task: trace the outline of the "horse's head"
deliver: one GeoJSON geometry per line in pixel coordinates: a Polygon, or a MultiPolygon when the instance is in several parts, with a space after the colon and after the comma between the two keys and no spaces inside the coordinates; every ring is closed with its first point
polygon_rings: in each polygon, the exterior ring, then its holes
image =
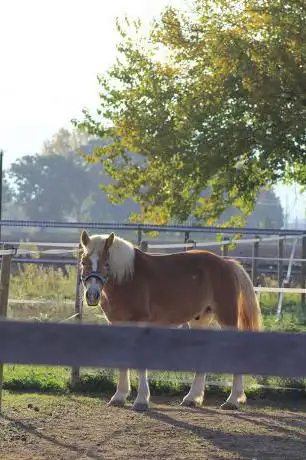
{"type": "Polygon", "coordinates": [[[115,237],[114,233],[112,233],[108,236],[100,235],[89,236],[86,230],[82,231],[80,241],[82,249],[81,264],[81,278],[84,288],[86,301],[89,306],[97,306],[101,297],[101,293],[105,285],[108,281],[110,277],[109,252],[115,237]]]}

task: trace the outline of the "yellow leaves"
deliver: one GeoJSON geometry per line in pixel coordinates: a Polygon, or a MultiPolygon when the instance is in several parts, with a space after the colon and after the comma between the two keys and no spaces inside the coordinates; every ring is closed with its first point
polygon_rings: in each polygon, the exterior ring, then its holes
{"type": "Polygon", "coordinates": [[[158,62],[156,65],[156,69],[159,74],[163,77],[171,78],[175,77],[180,74],[180,70],[179,66],[174,65],[170,65],[166,63],[164,63],[158,62]]]}
{"type": "Polygon", "coordinates": [[[245,30],[253,31],[257,31],[261,29],[265,29],[267,26],[272,24],[272,19],[271,15],[264,11],[257,8],[251,7],[246,7],[244,11],[243,16],[245,30]]]}

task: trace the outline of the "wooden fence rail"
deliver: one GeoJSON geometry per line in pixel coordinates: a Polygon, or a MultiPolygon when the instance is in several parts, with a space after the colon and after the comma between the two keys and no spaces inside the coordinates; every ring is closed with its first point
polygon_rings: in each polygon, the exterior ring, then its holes
{"type": "Polygon", "coordinates": [[[231,373],[261,375],[272,375],[286,377],[297,377],[306,376],[306,333],[259,332],[261,333],[248,332],[206,330],[193,330],[169,328],[133,326],[113,326],[55,323],[37,323],[0,320],[0,363],[97,367],[127,368],[184,371],[202,371],[214,373],[231,373]]]}

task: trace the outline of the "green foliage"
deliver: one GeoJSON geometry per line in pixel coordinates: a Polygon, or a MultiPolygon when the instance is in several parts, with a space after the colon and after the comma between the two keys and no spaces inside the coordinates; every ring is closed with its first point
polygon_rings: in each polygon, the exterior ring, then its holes
{"type": "Polygon", "coordinates": [[[270,186],[281,180],[295,180],[305,186],[305,128],[306,100],[305,96],[306,22],[305,5],[299,0],[288,1],[284,0],[244,0],[238,4],[232,0],[207,1],[195,0],[189,15],[171,7],[166,8],[147,35],[143,33],[140,22],[117,24],[120,37],[117,62],[99,80],[100,104],[94,115],[84,109],[84,120],[74,121],[75,125],[91,135],[112,139],[112,143],[97,149],[90,160],[100,162],[114,181],[104,187],[115,204],[129,197],[135,198],[141,207],[141,215],[135,215],[133,219],[151,222],[184,221],[191,216],[203,222],[212,223],[231,205],[243,213],[231,217],[233,223],[243,221],[243,216],[253,209],[258,192],[265,186],[270,186]],[[209,190],[209,196],[201,196],[204,190],[209,190]],[[135,152],[137,156],[126,153],[135,152]]]}

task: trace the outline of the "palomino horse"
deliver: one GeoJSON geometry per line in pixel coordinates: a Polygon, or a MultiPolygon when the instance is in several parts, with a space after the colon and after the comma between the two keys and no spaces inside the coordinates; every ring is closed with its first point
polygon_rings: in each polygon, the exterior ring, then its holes
{"type": "MultiPolygon", "coordinates": [[[[96,235],[90,236],[84,229],[80,239],[82,248],[81,265],[81,273],[87,304],[93,306],[100,305],[109,323],[136,322],[144,324],[180,326],[187,323],[191,328],[206,327],[213,318],[223,328],[236,328],[242,330],[259,331],[261,327],[261,313],[252,282],[243,267],[233,260],[224,260],[220,256],[204,250],[194,250],[171,254],[148,254],[136,248],[130,243],[112,233],[108,235],[96,235]]],[[[184,398],[181,404],[187,406],[197,406],[202,404],[204,395],[205,374],[196,373],[189,392],[184,398]]],[[[243,376],[234,374],[231,392],[227,400],[221,407],[225,409],[239,409],[239,403],[246,401],[243,383],[243,376]]],[[[129,369],[119,371],[119,378],[116,392],[109,402],[110,405],[123,406],[130,391],[129,369]]],[[[146,410],[149,406],[150,393],[146,370],[140,370],[139,375],[139,383],[137,396],[133,408],[137,410],[146,410]]]]}

